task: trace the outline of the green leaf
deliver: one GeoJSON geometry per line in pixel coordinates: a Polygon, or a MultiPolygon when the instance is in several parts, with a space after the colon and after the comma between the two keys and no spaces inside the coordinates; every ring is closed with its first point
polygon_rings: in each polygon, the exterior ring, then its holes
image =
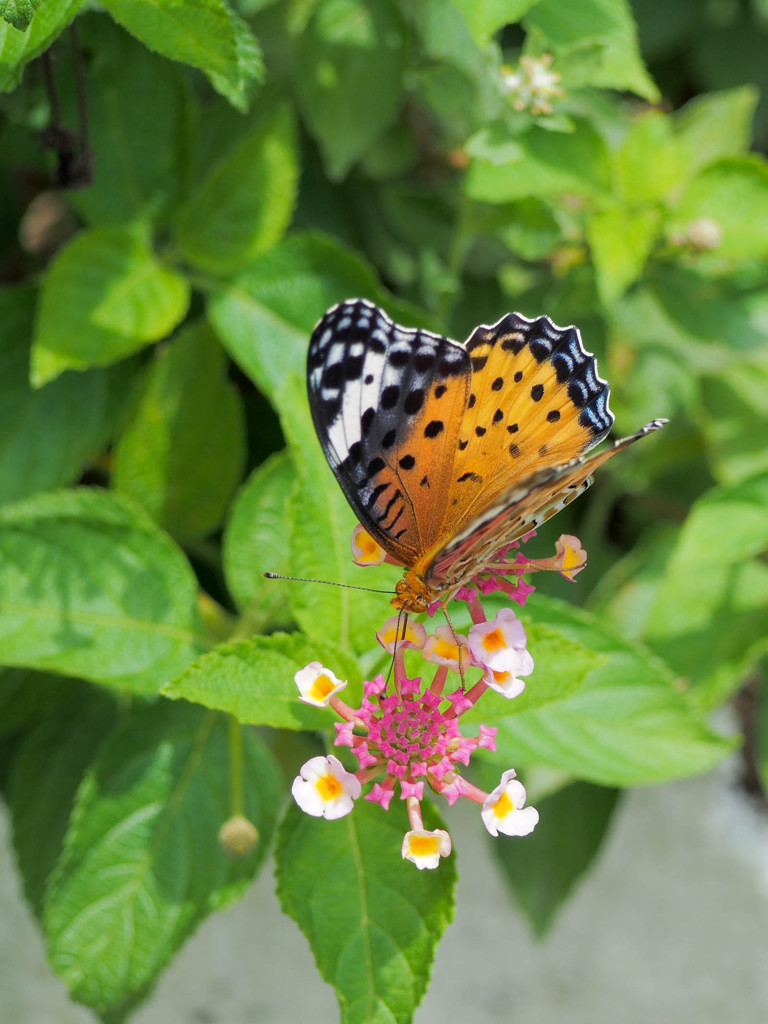
{"type": "Polygon", "coordinates": [[[263,78],[263,65],[260,49],[246,22],[235,13],[224,0],[104,0],[103,5],[118,22],[149,48],[173,60],[180,61],[200,69],[206,74],[214,88],[241,112],[247,111],[253,86],[263,78]]]}
{"type": "Polygon", "coordinates": [[[138,1003],[164,966],[207,914],[228,904],[241,895],[258,870],[270,846],[280,788],[276,767],[253,732],[243,734],[245,814],[259,831],[259,843],[242,861],[229,858],[219,846],[216,834],[230,815],[230,774],[229,723],[222,717],[185,706],[163,703],[145,708],[107,738],[79,791],[64,851],[47,895],[44,922],[50,962],[76,1000],[116,1019],[138,1003]]]}
{"type": "Polygon", "coordinates": [[[534,261],[539,260],[549,255],[562,240],[562,230],[550,205],[544,201],[534,198],[521,200],[504,206],[497,206],[477,204],[474,214],[478,226],[487,225],[488,234],[497,234],[506,246],[527,260],[534,261]]]}
{"type": "MultiPolygon", "coordinates": [[[[494,107],[498,106],[498,84],[493,75],[498,75],[498,57],[494,47],[486,47],[485,54],[473,39],[467,20],[454,3],[443,0],[426,0],[417,5],[402,4],[401,9],[417,34],[420,47],[427,58],[424,77],[419,76],[422,87],[431,80],[430,71],[438,71],[438,82],[454,81],[463,88],[466,100],[484,107],[483,94],[487,93],[495,99],[494,107]],[[460,79],[444,72],[461,71],[460,79]],[[439,65],[429,69],[428,64],[439,65]]],[[[434,111],[448,129],[454,99],[446,89],[439,97],[428,86],[428,93],[432,94],[434,111]]]]}
{"type": "Polygon", "coordinates": [[[699,96],[684,106],[674,117],[675,133],[686,160],[686,170],[691,176],[708,165],[722,158],[739,156],[749,149],[752,136],[752,121],[759,96],[757,90],[750,84],[735,89],[699,96]]]}
{"type": "Polygon", "coordinates": [[[33,322],[35,292],[30,287],[0,288],[0,422],[4,425],[0,441],[0,505],[17,500],[36,492],[71,483],[106,441],[109,429],[110,386],[104,370],[89,371],[82,374],[67,374],[40,390],[34,391],[29,384],[29,351],[33,322]]]}
{"type": "Polygon", "coordinates": [[[213,326],[233,358],[266,396],[271,397],[292,373],[304,377],[308,342],[314,325],[327,308],[339,301],[354,295],[363,296],[384,304],[393,316],[404,307],[383,292],[368,264],[357,255],[331,239],[313,234],[292,236],[254,262],[210,301],[209,314],[213,326]]]}
{"type": "Polygon", "coordinates": [[[468,171],[466,185],[468,196],[486,202],[500,203],[535,196],[548,196],[566,193],[601,196],[609,189],[609,167],[608,150],[603,139],[587,121],[575,121],[573,133],[554,133],[537,126],[521,137],[512,140],[507,131],[490,129],[469,142],[467,152],[475,157],[468,171]]]}
{"type": "Polygon", "coordinates": [[[190,292],[186,279],[160,262],[142,231],[125,227],[101,227],[80,234],[56,255],[43,286],[32,352],[32,381],[38,387],[59,376],[64,370],[111,364],[146,345],[167,335],[186,314],[190,292]]]}
{"type": "Polygon", "coordinates": [[[601,87],[632,91],[653,103],[659,99],[659,92],[647,71],[640,54],[636,27],[628,0],[579,0],[578,4],[563,3],[558,0],[541,0],[524,16],[523,23],[527,31],[536,30],[545,37],[544,45],[557,55],[568,52],[572,49],[597,43],[601,45],[602,50],[595,62],[590,85],[601,87]]]}
{"type": "Polygon", "coordinates": [[[229,17],[235,43],[234,61],[228,60],[226,69],[222,72],[211,70],[207,72],[210,81],[214,88],[240,113],[246,113],[249,109],[254,86],[263,80],[265,73],[261,48],[258,41],[252,33],[247,22],[228,7],[229,17]]]}
{"type": "Polygon", "coordinates": [[[768,162],[756,155],[739,158],[725,159],[710,165],[693,180],[675,212],[675,220],[669,226],[670,233],[682,232],[690,223],[704,218],[715,221],[723,236],[714,252],[715,257],[739,260],[765,258],[768,254],[768,235],[763,228],[768,219],[768,162]]]}
{"type": "Polygon", "coordinates": [[[193,264],[214,273],[226,274],[253,260],[279,241],[290,221],[296,196],[298,173],[294,124],[289,107],[283,106],[271,117],[239,141],[232,151],[219,162],[180,212],[176,242],[182,256],[193,264]]]}
{"type": "Polygon", "coordinates": [[[768,418],[768,360],[758,357],[752,358],[740,358],[703,377],[700,382],[701,392],[700,413],[703,431],[714,475],[721,483],[731,484],[755,475],[768,472],[768,451],[763,434],[768,418]]]}
{"type": "Polygon", "coordinates": [[[114,487],[136,500],[173,536],[184,543],[206,535],[220,525],[243,470],[245,459],[245,424],[241,400],[234,386],[227,380],[227,360],[215,336],[203,320],[181,331],[167,348],[158,352],[150,369],[142,395],[115,451],[114,487]]]}
{"type": "MultiPolygon", "coordinates": [[[[444,860],[436,871],[418,871],[412,863],[401,860],[402,836],[409,827],[402,807],[398,805],[385,814],[380,807],[360,800],[352,813],[338,822],[313,818],[292,807],[280,827],[276,852],[278,893],[285,912],[295,920],[307,938],[323,978],[336,989],[343,1024],[408,1024],[425,992],[436,944],[453,914],[454,867],[452,860],[444,860]]],[[[426,828],[440,827],[435,811],[427,816],[426,828]]]]}
{"type": "Polygon", "coordinates": [[[452,5],[461,11],[477,46],[484,47],[489,43],[498,30],[510,24],[518,22],[527,11],[536,4],[539,0],[451,0],[452,5]]]}
{"type": "Polygon", "coordinates": [[[48,0],[37,12],[26,30],[22,31],[7,22],[0,22],[0,91],[7,91],[15,87],[20,77],[24,65],[47,49],[64,28],[72,21],[85,0],[48,0]]]}
{"type": "Polygon", "coordinates": [[[221,645],[201,657],[182,674],[164,687],[163,694],[172,699],[184,698],[212,709],[225,711],[235,716],[240,722],[294,730],[330,728],[336,717],[334,713],[300,702],[293,675],[312,661],[319,661],[335,672],[340,678],[351,678],[357,689],[355,661],[340,649],[308,638],[299,633],[288,634],[273,633],[268,635],[221,645]]]}
{"type": "Polygon", "coordinates": [[[612,156],[612,165],[617,191],[630,204],[653,203],[664,199],[681,180],[684,168],[684,156],[682,147],[673,133],[672,120],[658,110],[646,112],[632,121],[619,149],[612,156]]]}
{"type": "Polygon", "coordinates": [[[318,142],[329,178],[340,180],[376,137],[395,121],[400,103],[407,51],[406,31],[399,12],[389,0],[322,0],[299,39],[296,57],[296,88],[299,105],[310,131],[318,142]]]}
{"type": "Polygon", "coordinates": [[[601,300],[608,306],[614,303],[641,275],[658,233],[660,218],[659,211],[650,207],[635,209],[627,206],[616,204],[597,211],[589,219],[587,226],[587,235],[595,268],[598,290],[601,300]]]}
{"type": "Polygon", "coordinates": [[[625,298],[621,327],[642,348],[650,336],[679,358],[683,354],[689,367],[717,373],[723,365],[727,347],[744,354],[763,351],[765,344],[765,332],[761,327],[763,312],[760,306],[760,298],[765,305],[766,293],[749,298],[737,285],[707,278],[698,273],[667,261],[662,265],[649,264],[645,277],[645,288],[625,298]]]}
{"type": "Polygon", "coordinates": [[[541,817],[534,832],[522,840],[508,839],[502,836],[492,840],[492,849],[506,882],[537,937],[542,938],[549,930],[556,916],[585,874],[594,865],[617,806],[619,792],[615,789],[577,782],[566,786],[555,793],[535,800],[541,817]]]}
{"type": "Polygon", "coordinates": [[[297,485],[296,473],[288,451],[282,451],[273,455],[253,472],[235,498],[223,540],[224,573],[229,589],[252,631],[257,632],[269,623],[288,623],[290,604],[287,589],[282,582],[263,578],[265,571],[287,574],[290,570],[290,547],[289,506],[293,492],[297,485]]]}
{"type": "Polygon", "coordinates": [[[190,144],[189,101],[185,69],[154,54],[106,17],[87,22],[84,44],[99,55],[88,68],[88,119],[90,147],[96,156],[96,170],[87,188],[69,191],[66,197],[90,225],[118,224],[136,220],[164,222],[187,182],[190,144]]]}
{"type": "Polygon", "coordinates": [[[178,674],[204,649],[205,641],[199,633],[196,604],[197,584],[189,564],[172,542],[146,516],[107,492],[82,489],[43,494],[0,510],[0,663],[65,673],[135,693],[155,693],[164,682],[178,674]]]}
{"type": "Polygon", "coordinates": [[[28,727],[44,716],[52,708],[70,691],[73,685],[72,681],[63,677],[19,669],[0,669],[0,737],[7,737],[28,727]]]}
{"type": "Polygon", "coordinates": [[[589,610],[606,624],[619,631],[627,638],[642,641],[660,582],[677,538],[678,528],[669,523],[648,531],[643,539],[623,558],[614,563],[595,588],[589,599],[589,610]]]}
{"type": "Polygon", "coordinates": [[[684,525],[660,585],[646,629],[645,640],[682,675],[688,677],[694,685],[693,694],[705,707],[717,705],[740,683],[768,647],[768,567],[763,556],[768,549],[768,474],[764,474],[735,484],[711,489],[695,504],[684,525]]]}
{"type": "Polygon", "coordinates": [[[44,0],[0,0],[0,17],[15,28],[22,32],[27,29],[35,13],[43,5],[44,0]]]}
{"type": "MultiPolygon", "coordinates": [[[[14,844],[27,898],[37,916],[41,916],[48,879],[60,855],[76,793],[86,769],[102,741],[118,719],[116,703],[108,694],[69,679],[67,699],[51,702],[47,715],[24,734],[14,751],[9,781],[8,798],[12,816],[14,844]]],[[[44,677],[30,677],[27,684],[34,688],[44,677]]]]}
{"type": "Polygon", "coordinates": [[[391,566],[378,566],[375,571],[358,567],[352,563],[351,536],[357,521],[330,469],[318,443],[307,407],[303,379],[293,377],[276,396],[276,403],[281,413],[284,432],[290,443],[299,478],[299,485],[293,496],[291,511],[291,565],[293,574],[313,580],[326,580],[342,586],[325,586],[313,583],[291,583],[290,598],[295,619],[306,634],[320,641],[328,639],[345,649],[351,648],[360,654],[373,648],[375,633],[393,613],[389,600],[401,571],[391,566]],[[383,593],[366,593],[349,587],[375,588],[383,593]]]}
{"type": "Polygon", "coordinates": [[[547,765],[597,784],[623,787],[664,781],[671,778],[697,774],[715,765],[732,749],[732,744],[710,730],[702,713],[681,692],[671,671],[649,652],[605,627],[594,616],[538,594],[528,613],[586,648],[606,656],[604,663],[587,674],[580,689],[558,702],[496,720],[498,760],[511,764],[547,765]]]}

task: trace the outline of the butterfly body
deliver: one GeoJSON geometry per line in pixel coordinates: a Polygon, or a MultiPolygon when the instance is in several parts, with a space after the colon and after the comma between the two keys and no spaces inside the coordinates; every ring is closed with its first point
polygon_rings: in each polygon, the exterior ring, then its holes
{"type": "Polygon", "coordinates": [[[406,567],[392,604],[417,613],[436,600],[444,601],[492,561],[497,551],[548,519],[589,486],[592,470],[625,447],[667,421],[656,420],[596,455],[585,453],[606,436],[613,423],[607,383],[598,376],[594,357],[585,350],[575,327],[559,328],[544,316],[531,320],[511,312],[492,326],[480,325],[463,344],[426,330],[402,328],[367,300],[347,300],[330,309],[316,325],[310,342],[307,365],[310,408],[322,449],[357,518],[393,559],[406,567]]]}

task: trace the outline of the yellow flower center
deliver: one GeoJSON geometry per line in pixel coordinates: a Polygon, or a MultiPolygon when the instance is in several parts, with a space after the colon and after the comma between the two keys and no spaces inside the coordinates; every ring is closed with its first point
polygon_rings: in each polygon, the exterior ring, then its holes
{"type": "Polygon", "coordinates": [[[309,696],[316,700],[324,700],[335,688],[333,681],[325,674],[320,674],[314,681],[309,691],[309,696]]]}
{"type": "Polygon", "coordinates": [[[486,651],[493,651],[502,649],[507,645],[501,629],[497,628],[483,636],[483,646],[486,651]]]}
{"type": "Polygon", "coordinates": [[[354,541],[359,553],[356,557],[358,562],[376,564],[382,560],[383,550],[376,540],[366,531],[361,528],[355,532],[354,541]]]}
{"type": "Polygon", "coordinates": [[[317,791],[322,799],[327,802],[331,801],[337,798],[342,791],[342,786],[338,779],[333,775],[329,773],[319,778],[315,783],[317,791]]]}
{"type": "Polygon", "coordinates": [[[515,809],[513,803],[504,791],[494,805],[494,814],[497,818],[501,819],[505,817],[515,809]]]}
{"type": "Polygon", "coordinates": [[[579,560],[573,548],[566,544],[563,555],[562,562],[563,570],[567,570],[577,565],[579,560]]]}
{"type": "Polygon", "coordinates": [[[427,857],[432,856],[438,852],[440,840],[439,836],[425,836],[416,835],[411,836],[409,845],[411,854],[416,857],[427,857]]]}
{"type": "Polygon", "coordinates": [[[433,650],[435,655],[441,658],[457,660],[459,655],[458,648],[456,644],[446,640],[436,637],[433,650]]]}

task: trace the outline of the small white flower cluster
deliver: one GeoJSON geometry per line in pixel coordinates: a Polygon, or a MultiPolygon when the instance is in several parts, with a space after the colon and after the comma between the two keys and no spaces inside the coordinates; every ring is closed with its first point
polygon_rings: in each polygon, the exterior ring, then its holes
{"type": "Polygon", "coordinates": [[[552,100],[562,97],[564,93],[559,84],[561,77],[559,73],[551,70],[553,58],[550,53],[537,58],[525,56],[521,57],[518,68],[514,70],[505,67],[503,82],[505,88],[513,98],[513,106],[516,111],[528,111],[534,115],[551,114],[553,110],[552,100]]]}

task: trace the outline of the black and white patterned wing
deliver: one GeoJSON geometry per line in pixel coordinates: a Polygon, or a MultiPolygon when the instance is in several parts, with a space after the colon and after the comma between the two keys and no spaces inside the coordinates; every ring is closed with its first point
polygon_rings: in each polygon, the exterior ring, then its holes
{"type": "Polygon", "coordinates": [[[344,301],[328,311],[315,327],[309,346],[307,367],[310,410],[323,451],[355,515],[373,537],[398,560],[408,567],[437,539],[457,448],[458,433],[469,394],[470,360],[464,346],[426,330],[401,328],[378,307],[363,299],[344,301]]]}

